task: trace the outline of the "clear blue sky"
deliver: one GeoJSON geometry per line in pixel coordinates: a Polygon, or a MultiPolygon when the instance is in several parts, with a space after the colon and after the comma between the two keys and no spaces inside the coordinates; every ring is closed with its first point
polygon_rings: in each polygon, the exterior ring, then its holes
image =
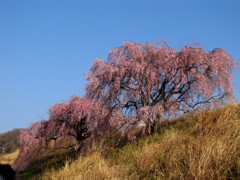
{"type": "MultiPolygon", "coordinates": [[[[216,48],[222,48],[229,52],[236,59],[240,60],[240,0],[234,0],[120,0],[0,0],[0,133],[16,128],[26,128],[33,122],[48,118],[47,111],[53,105],[69,99],[72,94],[83,95],[85,86],[84,73],[91,68],[94,60],[98,57],[105,58],[110,50],[121,45],[123,41],[152,42],[159,40],[164,40],[172,47],[179,47],[197,40],[207,51],[216,48]]],[[[239,72],[235,73],[236,96],[239,98],[240,93],[239,72]]]]}

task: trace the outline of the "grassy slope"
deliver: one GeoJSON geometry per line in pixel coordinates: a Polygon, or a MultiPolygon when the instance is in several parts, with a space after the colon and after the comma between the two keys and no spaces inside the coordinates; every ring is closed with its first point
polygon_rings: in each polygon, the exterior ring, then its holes
{"type": "Polygon", "coordinates": [[[19,153],[19,150],[15,150],[17,151],[11,153],[5,154],[0,154],[0,164],[8,164],[12,165],[13,163],[17,157],[19,153]]]}
{"type": "Polygon", "coordinates": [[[50,166],[42,173],[35,176],[30,176],[34,179],[62,179],[103,180],[107,179],[111,180],[118,179],[192,179],[240,179],[240,106],[229,105],[227,107],[210,112],[205,111],[194,115],[190,115],[183,117],[175,123],[163,123],[158,126],[157,132],[152,135],[128,144],[121,148],[116,148],[106,153],[101,153],[94,149],[85,156],[80,156],[74,160],[68,160],[64,161],[63,166],[56,167],[50,166]]]}

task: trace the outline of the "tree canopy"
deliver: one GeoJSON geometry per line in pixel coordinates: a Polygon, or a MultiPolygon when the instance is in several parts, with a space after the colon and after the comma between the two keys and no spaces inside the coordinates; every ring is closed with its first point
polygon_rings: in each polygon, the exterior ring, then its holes
{"type": "Polygon", "coordinates": [[[87,75],[88,84],[86,88],[86,97],[95,101],[100,102],[108,106],[108,108],[121,110],[125,115],[129,114],[132,115],[142,108],[157,106],[160,111],[170,113],[178,111],[186,112],[202,103],[211,102],[215,99],[221,98],[226,94],[232,92],[232,71],[236,66],[236,60],[229,55],[226,51],[218,48],[208,52],[204,50],[201,46],[186,46],[178,52],[176,49],[169,48],[162,42],[141,44],[134,42],[125,42],[122,46],[111,51],[106,62],[100,58],[96,59],[93,66],[87,75]]]}

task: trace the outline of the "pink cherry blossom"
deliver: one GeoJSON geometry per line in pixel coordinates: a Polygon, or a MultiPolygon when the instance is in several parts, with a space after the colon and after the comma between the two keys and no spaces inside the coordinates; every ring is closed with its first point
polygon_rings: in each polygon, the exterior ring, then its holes
{"type": "Polygon", "coordinates": [[[87,73],[86,78],[89,82],[86,88],[86,97],[102,104],[111,109],[122,112],[124,116],[135,116],[142,108],[158,106],[162,111],[162,115],[180,112],[186,112],[198,106],[203,103],[208,103],[221,98],[226,94],[232,92],[232,70],[237,67],[237,61],[233,58],[225,51],[221,49],[215,49],[209,52],[204,50],[201,46],[186,46],[179,51],[169,48],[165,42],[158,41],[156,44],[151,43],[141,44],[134,42],[125,42],[122,46],[111,51],[106,62],[98,58],[95,62],[91,70],[87,73]]]}

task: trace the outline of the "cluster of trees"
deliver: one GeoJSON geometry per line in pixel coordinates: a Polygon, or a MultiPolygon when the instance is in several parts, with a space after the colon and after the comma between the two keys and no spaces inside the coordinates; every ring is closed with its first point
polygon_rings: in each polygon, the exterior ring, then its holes
{"type": "Polygon", "coordinates": [[[13,152],[20,147],[19,140],[18,142],[18,138],[20,131],[20,129],[14,129],[14,130],[4,133],[0,134],[0,154],[7,153],[11,153],[13,152]]]}
{"type": "MultiPolygon", "coordinates": [[[[205,51],[199,46],[187,46],[179,51],[168,47],[165,43],[160,42],[155,44],[151,43],[141,44],[133,42],[126,42],[122,46],[111,51],[106,62],[101,59],[96,59],[92,68],[86,75],[88,82],[86,89],[86,95],[83,97],[73,96],[69,102],[54,105],[49,111],[49,120],[41,122],[34,123],[29,129],[22,131],[19,138],[21,146],[20,154],[15,164],[19,164],[21,160],[27,161],[30,157],[29,153],[41,145],[41,147],[47,147],[50,141],[69,136],[73,137],[77,143],[71,146],[80,151],[84,146],[85,139],[89,143],[89,138],[93,143],[97,138],[98,143],[102,142],[98,137],[112,137],[117,134],[124,138],[128,141],[136,138],[136,134],[132,133],[131,129],[141,127],[142,134],[151,134],[156,123],[165,117],[175,114],[185,113],[192,109],[196,108],[203,103],[209,103],[223,99],[225,95],[231,93],[232,89],[231,81],[232,77],[232,70],[237,67],[237,61],[233,58],[225,51],[221,49],[215,49],[209,52],[205,51]]],[[[27,168],[27,162],[24,166],[21,164],[22,169],[27,168]]],[[[14,167],[19,171],[20,164],[14,167]]]]}

